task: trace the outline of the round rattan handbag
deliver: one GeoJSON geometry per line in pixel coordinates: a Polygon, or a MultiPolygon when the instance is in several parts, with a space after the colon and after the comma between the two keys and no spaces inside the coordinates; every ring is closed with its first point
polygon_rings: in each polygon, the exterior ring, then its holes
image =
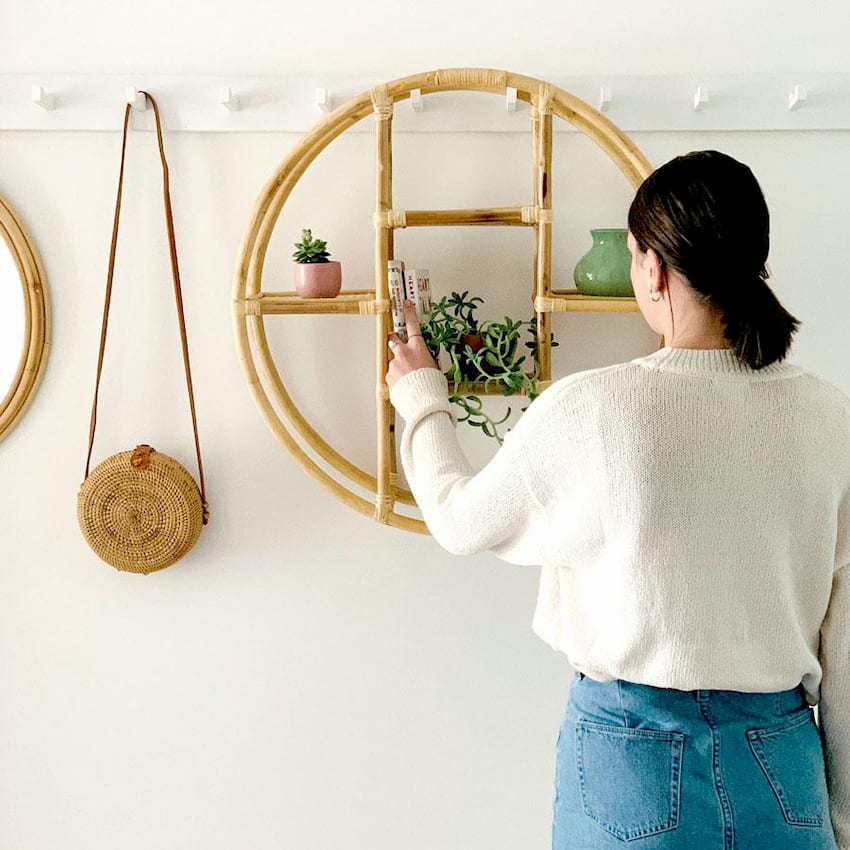
{"type": "Polygon", "coordinates": [[[143,92],[153,107],[163,173],[164,200],[175,294],[201,487],[178,461],[146,444],[112,455],[89,471],[95,431],[98,390],[101,376],[114,269],[128,127],[132,106],[128,103],[125,110],[121,159],[94,397],[91,414],[88,453],[84,480],[79,489],[77,503],[79,524],[86,541],[101,559],[119,570],[137,573],[148,573],[172,565],[192,548],[209,517],[194,401],[168,179],[159,111],[150,93],[143,92]]]}

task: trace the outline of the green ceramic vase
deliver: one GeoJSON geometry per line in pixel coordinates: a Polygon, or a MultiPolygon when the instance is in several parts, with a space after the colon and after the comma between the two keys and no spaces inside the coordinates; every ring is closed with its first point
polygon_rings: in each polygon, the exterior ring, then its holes
{"type": "Polygon", "coordinates": [[[589,251],[579,260],[574,271],[574,280],[577,290],[584,295],[595,295],[621,297],[635,297],[630,278],[631,255],[627,245],[627,229],[605,228],[590,230],[594,242],[589,251]]]}

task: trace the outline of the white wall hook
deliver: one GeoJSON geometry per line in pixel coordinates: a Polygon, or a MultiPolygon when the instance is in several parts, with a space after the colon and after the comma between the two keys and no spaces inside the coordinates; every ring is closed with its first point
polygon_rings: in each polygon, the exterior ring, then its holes
{"type": "Polygon", "coordinates": [[[147,108],[147,99],[145,95],[132,86],[130,86],[125,88],[125,97],[126,103],[130,104],[135,111],[145,111],[147,108]]]}
{"type": "Polygon", "coordinates": [[[326,113],[331,111],[331,100],[326,88],[319,87],[315,89],[315,103],[319,110],[326,113]]]}
{"type": "Polygon", "coordinates": [[[421,93],[421,89],[412,89],[410,98],[413,111],[418,112],[422,112],[424,109],[424,105],[421,93]]]}
{"type": "Polygon", "coordinates": [[[506,87],[506,110],[509,112],[515,112],[517,109],[517,89],[514,87],[506,87]]]}
{"type": "Polygon", "coordinates": [[[230,111],[236,111],[240,109],[240,100],[238,95],[233,93],[231,88],[228,86],[222,86],[219,90],[219,104],[230,111]]]}
{"type": "Polygon", "coordinates": [[[604,86],[600,87],[599,106],[599,110],[603,112],[608,111],[612,98],[612,91],[610,87],[604,86]]]}
{"type": "Polygon", "coordinates": [[[791,110],[798,108],[800,104],[807,100],[807,93],[805,87],[796,84],[789,93],[788,100],[788,108],[791,110]]]}
{"type": "Polygon", "coordinates": [[[46,110],[51,110],[55,108],[55,96],[51,93],[45,92],[42,86],[36,85],[31,86],[31,101],[35,104],[46,110]]]}
{"type": "Polygon", "coordinates": [[[708,90],[702,86],[698,86],[693,99],[693,106],[694,110],[699,111],[703,109],[708,102],[709,97],[708,94],[708,90]]]}

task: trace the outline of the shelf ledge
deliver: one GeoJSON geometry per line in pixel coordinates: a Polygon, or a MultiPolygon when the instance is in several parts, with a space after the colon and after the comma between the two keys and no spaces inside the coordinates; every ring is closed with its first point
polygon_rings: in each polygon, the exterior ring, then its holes
{"type": "Polygon", "coordinates": [[[584,295],[575,290],[553,290],[550,297],[539,296],[534,299],[534,310],[539,313],[550,313],[579,311],[584,312],[640,312],[636,299],[632,296],[612,296],[584,295]]]}
{"type": "Polygon", "coordinates": [[[376,211],[373,215],[373,222],[376,228],[393,229],[422,226],[473,226],[477,225],[528,226],[552,223],[552,210],[538,205],[522,205],[509,207],[457,209],[423,210],[389,209],[376,211]]]}
{"type": "Polygon", "coordinates": [[[376,300],[374,290],[347,290],[332,298],[303,298],[296,292],[263,292],[234,301],[234,310],[241,315],[311,314],[342,314],[373,315],[390,312],[390,301],[376,300]]]}

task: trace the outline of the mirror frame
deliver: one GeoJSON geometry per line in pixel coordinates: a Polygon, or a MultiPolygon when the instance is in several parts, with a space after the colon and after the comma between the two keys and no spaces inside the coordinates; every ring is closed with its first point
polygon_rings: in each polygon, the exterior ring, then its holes
{"type": "Polygon", "coordinates": [[[42,264],[30,238],[17,215],[4,199],[0,196],[0,232],[5,239],[18,269],[23,292],[25,320],[23,346],[17,370],[8,391],[0,403],[0,442],[4,439],[31,402],[44,371],[49,345],[50,320],[48,296],[42,264]]]}

